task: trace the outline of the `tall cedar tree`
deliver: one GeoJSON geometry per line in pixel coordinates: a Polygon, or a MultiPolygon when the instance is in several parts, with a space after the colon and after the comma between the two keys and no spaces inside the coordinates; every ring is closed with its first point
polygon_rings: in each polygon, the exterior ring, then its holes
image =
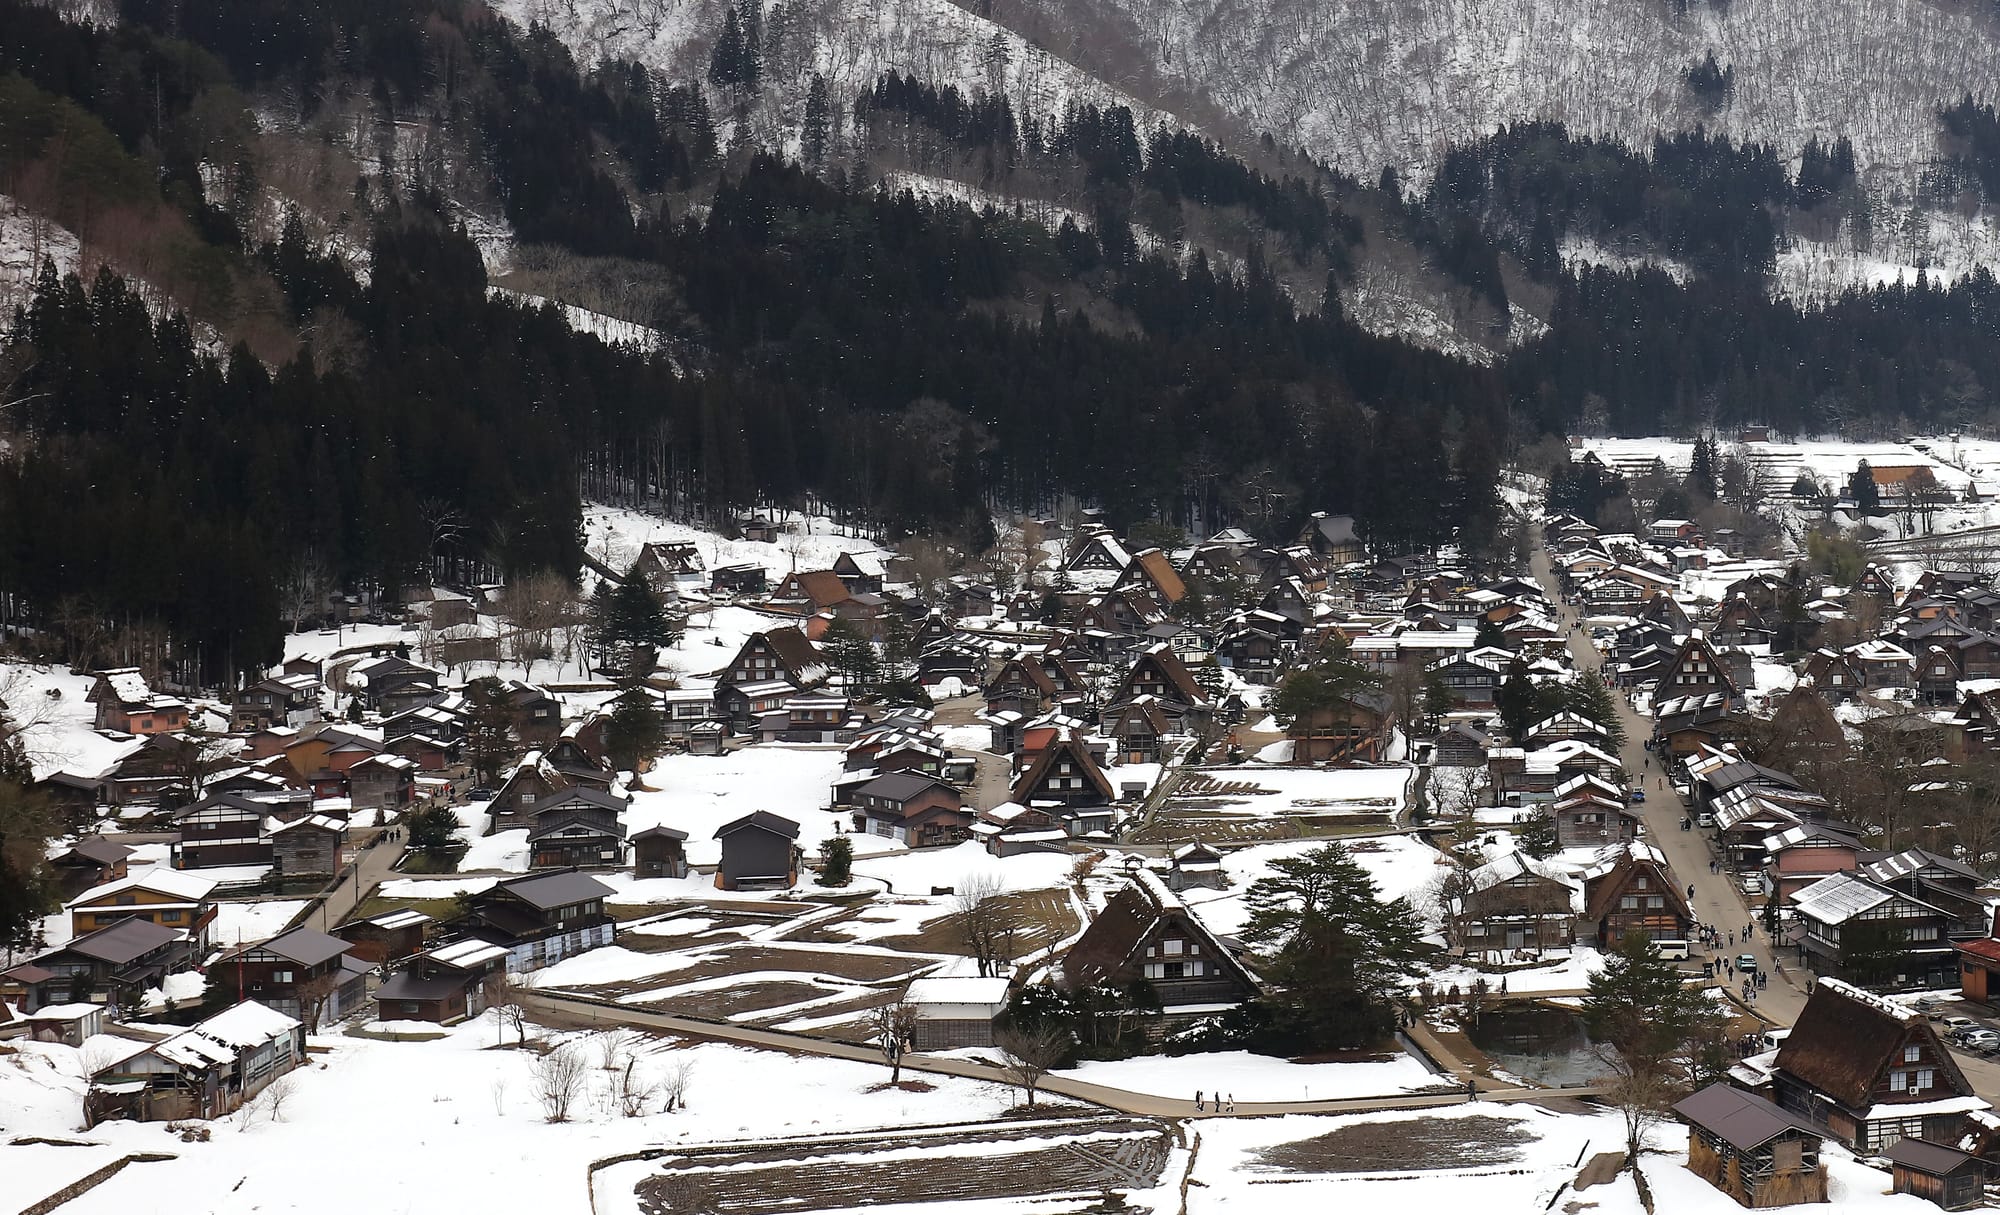
{"type": "Polygon", "coordinates": [[[1849,492],[1856,502],[1858,512],[1864,515],[1876,513],[1880,505],[1880,495],[1870,463],[1863,459],[1849,480],[1849,492]]]}
{"type": "Polygon", "coordinates": [[[615,768],[636,773],[664,747],[667,735],[666,720],[653,694],[646,687],[635,685],[627,688],[614,702],[606,730],[606,748],[615,768]]]}
{"type": "Polygon", "coordinates": [[[468,712],[462,748],[467,764],[490,784],[498,779],[499,770],[515,756],[515,744],[513,736],[516,714],[511,700],[497,677],[487,676],[467,682],[463,693],[468,704],[468,712]]]}
{"type": "Polygon", "coordinates": [[[1689,984],[1679,968],[1663,959],[1644,934],[1628,934],[1606,959],[1605,969],[1592,976],[1581,1008],[1590,1038],[1610,1050],[1625,1082],[1620,1102],[1626,1112],[1628,1159],[1637,1159],[1645,1126],[1693,1086],[1713,1062],[1713,1044],[1721,1037],[1724,1015],[1702,987],[1689,984]]]}
{"type": "Polygon", "coordinates": [[[1372,877],[1338,843],[1271,862],[1272,874],[1255,882],[1245,895],[1250,917],[1242,938],[1260,951],[1262,974],[1271,983],[1270,1021],[1280,1035],[1307,1049],[1361,1048],[1374,1045],[1395,1028],[1395,996],[1423,953],[1422,927],[1415,913],[1402,900],[1384,901],[1372,877]]]}

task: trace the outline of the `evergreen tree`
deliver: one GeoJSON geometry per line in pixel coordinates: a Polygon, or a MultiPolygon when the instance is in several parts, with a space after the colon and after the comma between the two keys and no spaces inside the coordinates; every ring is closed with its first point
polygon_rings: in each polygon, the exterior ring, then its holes
{"type": "Polygon", "coordinates": [[[1717,497],[1719,464],[1717,446],[1710,435],[1702,435],[1695,441],[1689,471],[1685,480],[1685,489],[1702,502],[1711,502],[1717,497]]]}
{"type": "Polygon", "coordinates": [[[487,676],[467,682],[463,693],[468,707],[462,751],[468,765],[490,785],[497,780],[500,769],[513,758],[515,751],[513,736],[516,710],[497,677],[487,676]]]}
{"type": "Polygon", "coordinates": [[[1514,840],[1520,851],[1535,859],[1544,859],[1560,851],[1560,842],[1554,820],[1548,814],[1536,811],[1517,821],[1513,829],[1514,840]]]}
{"type": "Polygon", "coordinates": [[[1614,698],[1614,694],[1596,673],[1584,672],[1564,688],[1564,708],[1601,726],[1605,733],[1607,750],[1615,756],[1623,746],[1626,735],[1614,698]]]}
{"type": "Polygon", "coordinates": [[[853,844],[850,837],[844,834],[837,834],[827,838],[820,848],[820,885],[828,887],[845,887],[852,879],[853,844]]]}
{"type": "Polygon", "coordinates": [[[614,702],[606,729],[605,746],[615,768],[636,774],[664,748],[667,735],[666,720],[652,692],[642,685],[630,685],[614,702]]]}
{"type": "Polygon", "coordinates": [[[1864,515],[1878,513],[1880,505],[1880,496],[1870,463],[1862,459],[1849,482],[1849,493],[1855,500],[1858,513],[1864,515]]]}
{"type": "Polygon", "coordinates": [[[1542,697],[1538,686],[1529,674],[1525,665],[1517,660],[1512,665],[1496,696],[1496,706],[1502,725],[1512,740],[1518,743],[1532,726],[1541,720],[1542,697]]]}
{"type": "Polygon", "coordinates": [[[831,109],[826,80],[822,74],[814,72],[805,105],[801,140],[803,159],[810,168],[818,169],[823,164],[828,150],[831,120],[831,109]]]}
{"type": "Polygon", "coordinates": [[[412,847],[421,851],[434,852],[448,848],[459,842],[457,838],[461,825],[456,815],[448,805],[428,800],[410,811],[403,820],[412,847]]]}
{"type": "Polygon", "coordinates": [[[1476,625],[1474,643],[1475,648],[1506,648],[1506,635],[1502,626],[1492,619],[1482,616],[1476,625]]]}
{"type": "Polygon", "coordinates": [[[744,86],[750,83],[744,30],[736,8],[732,5],[726,12],[724,28],[712,51],[708,76],[710,82],[720,87],[744,86]]]}
{"type": "Polygon", "coordinates": [[[1403,900],[1384,901],[1372,877],[1336,842],[1271,862],[1272,874],[1253,883],[1245,897],[1250,916],[1242,938],[1262,953],[1273,993],[1268,999],[1273,1025],[1280,1037],[1306,1049],[1352,1049],[1372,1046],[1393,1030],[1396,1016],[1394,1002],[1423,949],[1421,922],[1403,900]]]}
{"type": "Polygon", "coordinates": [[[882,674],[880,659],[873,644],[848,621],[836,619],[819,644],[830,669],[840,674],[850,695],[867,696],[881,682],[882,674]]]}
{"type": "Polygon", "coordinates": [[[1605,968],[1591,977],[1582,1008],[1590,1039],[1609,1047],[1615,1054],[1622,1081],[1613,1097],[1626,1115],[1628,1160],[1637,1160],[1646,1126],[1659,1118],[1701,1078],[1703,1043],[1720,1040],[1725,1016],[1700,986],[1690,985],[1677,967],[1663,959],[1644,934],[1628,934],[1607,958],[1605,968]]]}

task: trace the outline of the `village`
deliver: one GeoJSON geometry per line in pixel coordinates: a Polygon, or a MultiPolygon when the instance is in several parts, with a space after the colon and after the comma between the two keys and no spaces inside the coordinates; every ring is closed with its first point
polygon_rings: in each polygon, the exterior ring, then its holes
{"type": "MultiPolygon", "coordinates": [[[[1767,472],[1768,528],[1654,511],[1624,531],[1524,480],[1511,494],[1519,561],[1472,570],[1446,554],[1372,552],[1350,517],[1320,514],[1282,535],[1229,527],[1198,541],[1083,510],[1007,523],[1008,568],[948,570],[801,514],[740,518],[725,536],[610,507],[590,510],[591,586],[646,627],[525,619],[505,587],[439,583],[395,604],[339,596],[260,682],[206,696],[142,667],[5,664],[0,695],[44,796],[75,829],[49,847],[62,905],[0,957],[0,1210],[324,1210],[397,1193],[402,1210],[537,1205],[590,1211],[812,1211],[978,1200],[1053,1211],[1269,1209],[1271,1201],[1482,1201],[1508,1209],[1709,1210],[1834,1202],[1899,1211],[1978,1208],[2000,1191],[2000,760],[2000,593],[1977,525],[1957,548],[1883,518],[1949,479],[1873,456],[1846,494],[1800,467],[1767,472]],[[1670,1094],[1597,1030],[1609,981],[1654,966],[1698,1008],[1711,1056],[1675,1043],[1670,1094]],[[1324,881],[1382,911],[1383,976],[1336,989],[1289,948],[1324,881]],[[1335,991],[1355,1002],[1340,1048],[1287,1049],[1335,991]],[[999,1154],[1023,1168],[966,1169],[999,1154]]],[[[1702,477],[1698,444],[1625,452],[1576,444],[1571,466],[1649,509],[1702,477]]]]}

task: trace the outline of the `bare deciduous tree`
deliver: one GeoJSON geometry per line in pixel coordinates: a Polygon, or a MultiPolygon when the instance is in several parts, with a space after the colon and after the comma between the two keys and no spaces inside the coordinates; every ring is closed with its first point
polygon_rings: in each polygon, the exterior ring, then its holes
{"type": "Polygon", "coordinates": [[[548,1122],[557,1123],[568,1121],[574,1104],[584,1092],[587,1064],[581,1051],[572,1045],[564,1044],[535,1059],[530,1066],[535,1085],[535,1093],[548,1122]]]}
{"type": "Polygon", "coordinates": [[[487,975],[480,985],[481,997],[486,1007],[494,1011],[500,1028],[499,1040],[504,1043],[504,1029],[510,1025],[516,1030],[518,1045],[525,1045],[526,1010],[520,999],[522,984],[517,976],[500,969],[487,975]]]}
{"type": "Polygon", "coordinates": [[[968,952],[976,960],[981,977],[998,977],[1004,963],[1013,957],[1012,947],[1015,926],[1011,914],[1003,901],[1004,889],[997,876],[989,873],[969,874],[955,886],[954,903],[968,952]]]}
{"type": "Polygon", "coordinates": [[[660,1073],[659,1090],[665,1101],[665,1112],[673,1112],[686,1107],[686,1096],[693,1072],[693,1061],[689,1059],[677,1059],[667,1064],[660,1073]]]}
{"type": "Polygon", "coordinates": [[[1007,1029],[995,1034],[995,1045],[1002,1051],[1002,1069],[1009,1080],[1024,1091],[1026,1105],[1035,1106],[1037,1091],[1048,1071],[1062,1061],[1070,1046],[1066,1033],[1050,1024],[1030,1029],[1007,1029]]]}
{"type": "Polygon", "coordinates": [[[869,1022],[873,1038],[892,1069],[890,1085],[895,1087],[900,1081],[900,1067],[905,1053],[912,1048],[920,1016],[918,1007],[904,999],[878,1007],[871,1013],[869,1022]]]}

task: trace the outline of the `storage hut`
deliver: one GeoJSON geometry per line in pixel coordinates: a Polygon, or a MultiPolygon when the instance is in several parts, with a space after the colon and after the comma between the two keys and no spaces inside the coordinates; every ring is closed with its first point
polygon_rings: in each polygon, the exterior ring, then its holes
{"type": "Polygon", "coordinates": [[[1820,1157],[1822,1134],[1807,1121],[1789,1114],[1766,1099],[1717,1082],[1679,1102],[1673,1110],[1689,1128],[1689,1169],[1749,1209],[1828,1201],[1827,1174],[1820,1157]]]}

